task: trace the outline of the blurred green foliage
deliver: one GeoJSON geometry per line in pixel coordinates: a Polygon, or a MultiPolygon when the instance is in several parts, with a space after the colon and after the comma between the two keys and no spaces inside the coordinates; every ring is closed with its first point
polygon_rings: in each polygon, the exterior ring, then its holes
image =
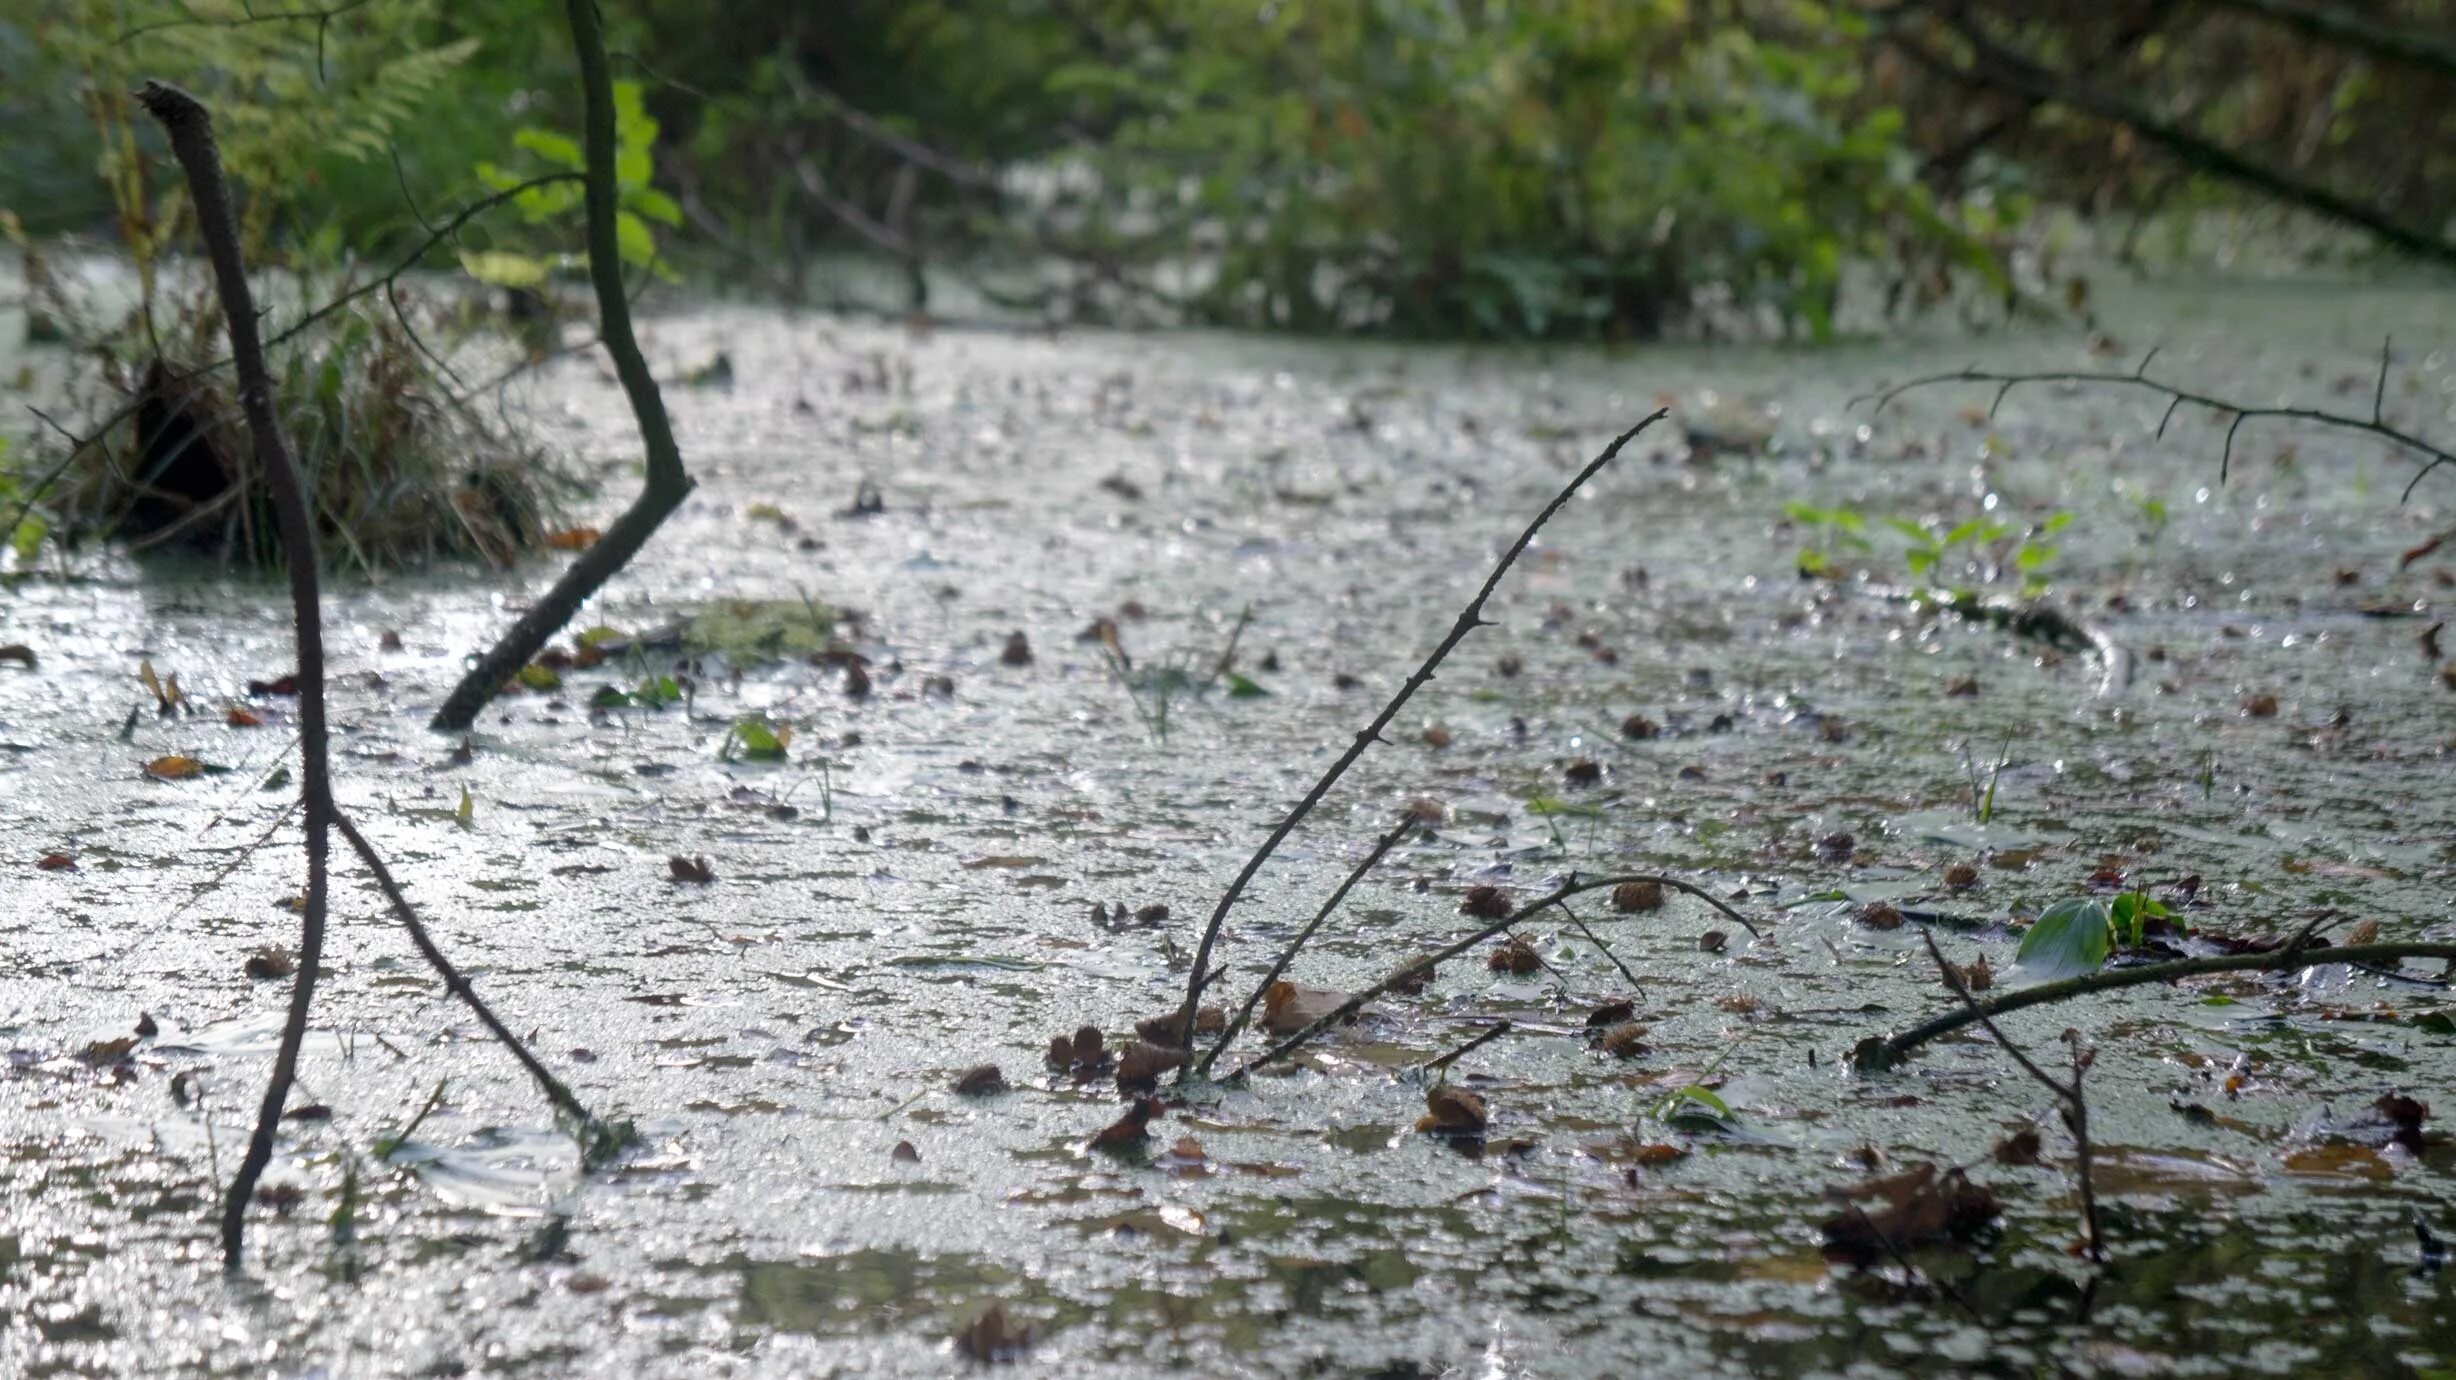
{"type": "MultiPolygon", "coordinates": [[[[2010,261],[2042,204],[2104,212],[2205,205],[2208,184],[2101,121],[1966,85],[1905,60],[1897,40],[1915,8],[1792,0],[833,0],[609,0],[616,72],[638,85],[627,128],[654,134],[655,171],[626,190],[633,262],[732,259],[727,277],[799,294],[817,254],[853,246],[940,265],[999,261],[1047,309],[1283,329],[1483,337],[1634,339],[1704,324],[1830,337],[1847,285],[1890,312],[2011,293],[2010,261]]],[[[115,93],[139,73],[198,83],[260,151],[245,180],[286,251],[382,257],[420,236],[411,196],[433,215],[533,169],[565,165],[577,112],[560,8],[506,0],[322,0],[251,19],[238,0],[33,0],[26,16],[0,15],[0,116],[12,131],[0,194],[36,234],[107,225],[129,133],[114,126],[115,93]]],[[[2347,161],[2380,173],[2358,190],[2427,220],[2453,206],[2446,141],[2406,136],[2456,118],[2432,70],[2366,61],[2237,6],[2038,5],[1972,0],[1965,17],[2016,50],[2159,108],[2187,109],[2209,135],[2316,178],[2347,161]]],[[[475,226],[455,247],[498,282],[554,263],[558,188],[475,226]]],[[[2377,22],[2428,33],[2445,0],[2370,0],[2377,22]]]]}

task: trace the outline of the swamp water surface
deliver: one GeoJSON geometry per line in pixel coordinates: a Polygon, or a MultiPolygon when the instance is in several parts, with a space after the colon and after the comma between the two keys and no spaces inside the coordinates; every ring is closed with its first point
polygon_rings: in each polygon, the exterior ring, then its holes
{"type": "MultiPolygon", "coordinates": [[[[591,696],[671,667],[619,659],[488,711],[463,762],[423,724],[461,665],[553,567],[345,584],[327,597],[340,791],[450,951],[594,1108],[637,1121],[638,1153],[586,1179],[532,1088],[418,961],[355,865],[337,858],[330,960],[297,1103],[331,1115],[287,1123],[241,1277],[221,1273],[211,1216],[260,1090],[288,984],[249,977],[251,954],[294,941],[297,841],[263,776],[286,750],[289,703],[245,691],[291,668],[281,591],[191,567],[102,563],[7,590],[0,632],[40,661],[0,664],[0,840],[5,840],[0,1371],[13,1374],[861,1375],[960,1371],[953,1335],[993,1303],[1036,1336],[1014,1371],[1047,1375],[2447,1374],[2456,1364],[2456,1284],[2418,1266],[2414,1215],[2456,1234],[2456,1150],[2380,1147],[2362,1118],[2391,1089],[2456,1110],[2446,989],[2323,964],[2018,1013],[2004,1027],[2053,1065],[2068,1024],[2100,1050],[2089,1084],[2112,1266],[2087,1290],[2068,1138],[2047,1095],[1983,1038],[1949,1037],[1882,1077],[1845,1072],[1850,1046],[1947,1008],[1918,932],[1857,923],[1870,899],[1980,922],[1937,937],[2013,983],[2014,928],[2107,868],[2154,888],[2199,876],[2189,923],[2233,936],[2290,933],[2330,906],[2396,940],[2456,936],[2456,699],[2416,640],[2450,603],[2446,561],[2397,556],[2455,521],[2447,482],[2396,502],[2411,462],[2327,432],[2248,428],[2219,487],[2220,423],[2187,414],[2155,442],[2156,401],[2111,390],[2017,392],[1991,425],[1985,389],[1917,394],[1872,417],[1855,392],[1965,360],[2121,369],[2065,335],[1861,351],[1642,351],[1617,357],[1308,346],[1215,337],[937,335],[715,307],[653,321],[648,346],[670,380],[727,353],[731,388],[667,386],[698,493],[583,621],[637,632],[722,601],[825,602],[870,668],[870,697],[803,658],[703,664],[688,705],[591,711],[591,696]],[[1518,977],[1465,958],[1274,1072],[1167,1112],[1144,1159],[1084,1148],[1121,1111],[1114,1084],[1047,1073],[1048,1037],[1094,1023],[1115,1043],[1178,1000],[1200,921],[1247,852],[1432,645],[1528,515],[1659,395],[1676,408],[1546,530],[1459,653],[1263,872],[1222,939],[1233,1000],[1410,800],[1442,808],[1363,882],[1290,976],[1348,990],[1465,931],[1468,886],[1533,895],[1571,872],[1666,870],[1735,899],[1760,943],[1690,897],[1629,917],[1603,901],[1528,925],[1545,967],[1518,977]],[[2053,593],[2134,653],[2132,684],[2102,697],[2094,661],[1795,574],[1803,545],[1901,584],[1893,516],[1949,526],[1990,511],[2024,527],[2062,511],[2053,593]],[[2004,1210],[1980,1244],[1856,1271],[1820,1253],[1827,1188],[1924,1163],[1967,1164],[2004,1210]],[[1492,1110],[1482,1154],[1417,1132],[1430,1060],[1507,1018],[1514,1027],[1448,1070],[1492,1110]],[[1627,1061],[1588,1047],[1586,1013],[1622,998],[1649,1031],[1627,1061]],[[754,713],[794,729],[783,763],[728,756],[730,726],[754,713]],[[135,675],[141,659],[177,677],[203,713],[158,719],[135,675]],[[1785,516],[1792,503],[1865,515],[1865,552],[1785,516]],[[1195,691],[1246,611],[1235,667],[1266,695],[1195,691]],[[1103,616],[1143,677],[1138,699],[1081,630],[1103,616]],[[1995,1164],[1990,1146],[2035,1124],[2045,1163],[1995,1164]],[[230,770],[166,783],[141,769],[169,753],[230,770]],[[124,1057],[84,1057],[144,1014],[159,1028],[124,1057]],[[988,1061],[1010,1090],[966,1098],[950,1085],[988,1061]],[[671,881],[669,855],[705,855],[713,884],[671,881]],[[869,478],[885,511],[838,517],[869,478]],[[1668,1095],[1706,1082],[1728,1116],[1668,1095]],[[1096,925],[1095,904],[1170,918],[1096,925]]],[[[2110,328],[2181,381],[2362,411],[2380,335],[2444,342],[2445,293],[2284,286],[2143,293],[2110,328]]],[[[606,515],[634,483],[621,394],[585,359],[549,370],[530,397],[543,433],[604,468],[606,515]]],[[[2399,354],[2390,415],[2447,436],[2456,364],[2419,346],[2399,354]]]]}

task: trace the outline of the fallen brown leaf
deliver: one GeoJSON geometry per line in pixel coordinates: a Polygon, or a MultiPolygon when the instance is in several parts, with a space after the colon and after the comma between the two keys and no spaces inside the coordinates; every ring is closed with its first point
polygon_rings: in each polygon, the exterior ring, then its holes
{"type": "Polygon", "coordinates": [[[1033,1342],[1030,1327],[1009,1324],[1001,1305],[992,1303],[985,1311],[955,1334],[955,1346],[960,1353],[977,1362],[991,1364],[1013,1361],[1020,1358],[1033,1342]]]}
{"type": "Polygon", "coordinates": [[[685,883],[700,884],[712,883],[715,879],[713,869],[704,856],[686,857],[675,855],[668,858],[669,871],[674,881],[685,883]]]}
{"type": "Polygon", "coordinates": [[[994,1064],[984,1064],[967,1069],[954,1083],[953,1089],[957,1094],[967,1096],[983,1096],[1005,1091],[1007,1086],[1001,1070],[994,1064]]]}
{"type": "Polygon", "coordinates": [[[1094,1135],[1088,1144],[1090,1148],[1100,1150],[1116,1150],[1140,1147],[1148,1138],[1147,1123],[1164,1112],[1162,1104],[1152,1097],[1139,1097],[1129,1105],[1119,1120],[1094,1135]]]}
{"type": "Polygon", "coordinates": [[[1531,974],[1544,966],[1536,947],[1522,936],[1512,935],[1495,944],[1488,954],[1487,965],[1491,971],[1520,975],[1531,974]]]}
{"type": "Polygon", "coordinates": [[[1515,912],[1514,900],[1499,887],[1490,885],[1477,885],[1469,888],[1463,896],[1460,908],[1461,913],[1480,919],[1505,919],[1515,912]]]}
{"type": "Polygon", "coordinates": [[[1301,986],[1281,979],[1265,990],[1263,1028],[1270,1033],[1281,1035],[1292,1034],[1337,1011],[1348,999],[1348,994],[1332,990],[1301,986]]]}
{"type": "Polygon", "coordinates": [[[1648,880],[1635,880],[1619,884],[1613,890],[1610,897],[1614,910],[1622,914],[1649,912],[1660,909],[1664,903],[1664,890],[1659,882],[1648,880]]]}
{"type": "Polygon", "coordinates": [[[1120,1091],[1149,1091],[1155,1088],[1161,1075],[1189,1063],[1190,1056],[1185,1049],[1141,1042],[1129,1046],[1119,1058],[1116,1076],[1120,1091]]]}
{"type": "Polygon", "coordinates": [[[1426,1095],[1427,1114],[1418,1120],[1417,1131],[1449,1135],[1481,1135],[1488,1125],[1486,1104],[1479,1094],[1444,1083],[1429,1089],[1426,1095]]]}

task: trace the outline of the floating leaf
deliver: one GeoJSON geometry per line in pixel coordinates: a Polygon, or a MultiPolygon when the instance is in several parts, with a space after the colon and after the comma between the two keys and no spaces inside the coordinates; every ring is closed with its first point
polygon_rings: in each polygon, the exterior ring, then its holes
{"type": "Polygon", "coordinates": [[[454,814],[455,823],[464,829],[472,827],[474,816],[474,799],[469,789],[465,783],[461,789],[459,801],[454,814]]]}
{"type": "MultiPolygon", "coordinates": [[[[593,546],[602,536],[598,528],[579,526],[546,533],[543,539],[545,545],[551,549],[567,551],[581,551],[593,546]]],[[[621,636],[610,629],[592,629],[591,631],[617,637],[621,636]]],[[[583,645],[592,645],[588,640],[589,634],[585,633],[578,640],[583,645]]]]}
{"type": "Polygon", "coordinates": [[[1451,1135],[1482,1135],[1488,1124],[1487,1107],[1480,1095],[1445,1083],[1429,1089],[1426,1095],[1427,1114],[1418,1120],[1416,1130],[1451,1135]]]}
{"type": "Polygon", "coordinates": [[[193,757],[175,754],[159,757],[147,763],[144,769],[146,775],[157,780],[170,781],[190,779],[202,775],[207,769],[203,762],[193,757]]]}
{"type": "Polygon", "coordinates": [[[2110,916],[2106,905],[2096,898],[2070,898],[2047,909],[2025,934],[2016,956],[2017,965],[2038,980],[2054,980],[2098,971],[2107,957],[2111,946],[2110,916]]]}
{"type": "Polygon", "coordinates": [[[1271,691],[1243,675],[1232,672],[1226,676],[1227,692],[1231,698],[1255,698],[1270,696],[1271,691]]]}
{"type": "Polygon", "coordinates": [[[668,858],[669,873],[675,881],[696,884],[711,884],[716,879],[712,867],[704,856],[687,857],[676,855],[668,858]]]}

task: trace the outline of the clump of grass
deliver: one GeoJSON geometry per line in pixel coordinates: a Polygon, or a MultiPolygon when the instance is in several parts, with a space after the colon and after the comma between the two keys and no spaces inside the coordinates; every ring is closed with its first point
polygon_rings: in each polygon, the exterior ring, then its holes
{"type": "MultiPolygon", "coordinates": [[[[444,337],[441,313],[421,313],[406,292],[352,300],[288,341],[274,362],[274,402],[309,483],[320,544],[338,562],[368,573],[445,558],[508,564],[543,543],[557,506],[579,487],[567,469],[454,390],[447,368],[426,342],[444,337]]],[[[67,385],[72,413],[94,419],[89,437],[54,436],[31,447],[16,476],[17,489],[64,545],[90,539],[120,540],[136,551],[179,549],[208,552],[240,565],[271,569],[281,558],[269,487],[251,462],[237,400],[214,347],[221,320],[207,297],[167,292],[115,321],[63,289],[61,276],[29,256],[29,297],[66,334],[76,360],[67,385]]],[[[298,300],[314,300],[301,274],[298,300]]]]}

